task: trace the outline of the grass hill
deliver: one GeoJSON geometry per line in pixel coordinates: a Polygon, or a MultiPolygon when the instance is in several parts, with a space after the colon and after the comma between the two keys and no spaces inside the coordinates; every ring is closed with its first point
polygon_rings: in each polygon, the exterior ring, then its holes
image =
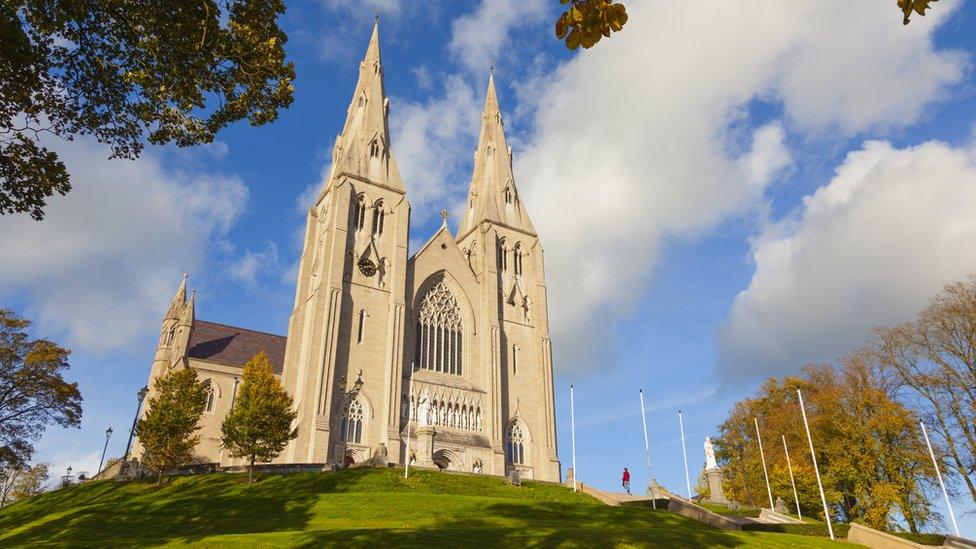
{"type": "Polygon", "coordinates": [[[158,488],[150,481],[117,482],[97,481],[43,494],[0,509],[0,547],[48,544],[97,547],[191,545],[212,547],[269,546],[352,546],[356,547],[421,546],[645,546],[694,547],[723,546],[804,548],[830,545],[827,539],[785,534],[720,531],[671,513],[639,507],[607,507],[592,498],[557,485],[527,482],[522,487],[509,486],[503,479],[416,470],[407,481],[398,470],[362,468],[333,473],[262,474],[254,484],[245,484],[246,475],[215,474],[174,478],[158,488]]]}

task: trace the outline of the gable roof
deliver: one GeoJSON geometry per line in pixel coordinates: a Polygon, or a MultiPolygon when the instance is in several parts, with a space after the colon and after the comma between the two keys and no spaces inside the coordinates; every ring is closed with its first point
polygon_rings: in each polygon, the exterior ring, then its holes
{"type": "Polygon", "coordinates": [[[242,369],[249,360],[262,351],[267,353],[275,373],[280,375],[283,371],[286,337],[278,335],[205,321],[195,320],[188,345],[187,358],[202,360],[242,369]]]}

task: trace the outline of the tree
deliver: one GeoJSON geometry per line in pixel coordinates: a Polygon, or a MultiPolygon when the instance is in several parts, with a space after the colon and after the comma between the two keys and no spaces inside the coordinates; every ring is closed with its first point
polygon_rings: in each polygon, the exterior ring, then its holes
{"type": "Polygon", "coordinates": [[[0,507],[5,506],[8,502],[23,499],[41,493],[43,489],[43,483],[49,479],[47,463],[40,463],[31,467],[6,468],[0,469],[0,507]]]}
{"type": "Polygon", "coordinates": [[[222,424],[222,443],[234,458],[245,458],[249,460],[248,483],[253,482],[253,467],[257,461],[268,462],[277,456],[285,447],[289,441],[297,436],[297,429],[292,429],[291,424],[297,415],[292,409],[293,400],[274,376],[270,360],[263,350],[245,365],[241,388],[233,408],[222,424]]]}
{"type": "Polygon", "coordinates": [[[976,398],[976,275],[971,275],[967,281],[948,284],[919,315],[916,321],[876,330],[877,340],[869,347],[875,359],[893,375],[904,391],[902,398],[910,405],[919,410],[933,434],[933,441],[945,457],[944,466],[950,475],[959,478],[968,490],[972,500],[976,502],[976,398]]]}
{"type": "Polygon", "coordinates": [[[23,468],[29,462],[34,450],[32,443],[40,438],[50,423],[65,427],[80,427],[82,398],[77,383],[67,383],[62,375],[69,369],[68,359],[69,351],[48,340],[42,339],[31,339],[25,331],[30,325],[29,321],[19,317],[10,310],[0,309],[0,467],[23,468]]]}
{"type": "Polygon", "coordinates": [[[150,398],[145,417],[139,420],[136,427],[136,433],[145,450],[143,461],[149,468],[158,472],[157,486],[161,484],[164,471],[189,462],[192,458],[192,452],[201,437],[192,433],[199,429],[198,423],[205,406],[206,393],[203,384],[198,382],[196,372],[191,368],[185,367],[172,370],[167,374],[154,380],[153,389],[156,395],[150,398]]]}
{"type": "Polygon", "coordinates": [[[113,158],[137,159],[146,138],[152,144],[176,143],[179,147],[212,142],[219,129],[245,118],[255,127],[277,119],[278,110],[292,103],[294,66],[285,60],[284,45],[288,37],[277,25],[276,18],[286,10],[282,0],[203,0],[192,2],[177,0],[107,0],[96,2],[73,2],[66,0],[11,0],[0,3],[0,134],[0,214],[26,212],[39,221],[43,216],[47,198],[55,194],[65,195],[71,188],[69,173],[57,155],[39,142],[42,134],[68,140],[86,134],[109,146],[113,158]]]}
{"type": "Polygon", "coordinates": [[[803,369],[803,375],[769,380],[763,384],[758,395],[736,403],[716,442],[717,455],[729,474],[726,479],[727,494],[731,499],[751,498],[766,503],[766,489],[753,420],[758,419],[764,443],[764,451],[774,495],[793,503],[793,495],[781,440],[785,435],[789,447],[801,510],[805,516],[823,516],[815,478],[796,399],[796,389],[802,389],[826,496],[833,518],[848,522],[857,521],[878,529],[890,528],[893,513],[899,512],[913,532],[933,517],[925,494],[933,487],[934,472],[925,458],[926,453],[915,415],[894,397],[897,389],[866,353],[857,353],[841,360],[839,365],[809,365],[803,369]]]}

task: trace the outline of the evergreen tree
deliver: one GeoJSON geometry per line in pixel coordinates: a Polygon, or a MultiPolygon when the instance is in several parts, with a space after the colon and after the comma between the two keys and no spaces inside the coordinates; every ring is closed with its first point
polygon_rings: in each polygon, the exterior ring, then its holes
{"type": "Polygon", "coordinates": [[[137,423],[136,433],[145,449],[143,460],[145,465],[158,472],[157,484],[161,484],[163,471],[189,462],[192,458],[192,452],[201,437],[192,433],[199,429],[198,422],[204,410],[206,394],[203,385],[197,381],[196,371],[191,368],[181,368],[173,370],[165,376],[155,379],[153,387],[156,395],[149,400],[148,413],[137,423]]]}
{"type": "Polygon", "coordinates": [[[293,401],[275,377],[267,353],[261,352],[249,361],[245,366],[240,392],[231,411],[222,424],[222,443],[235,458],[247,458],[249,462],[249,482],[253,482],[253,468],[256,461],[266,462],[272,460],[282,451],[289,441],[297,436],[297,430],[290,427],[297,414],[292,408],[293,401]]]}

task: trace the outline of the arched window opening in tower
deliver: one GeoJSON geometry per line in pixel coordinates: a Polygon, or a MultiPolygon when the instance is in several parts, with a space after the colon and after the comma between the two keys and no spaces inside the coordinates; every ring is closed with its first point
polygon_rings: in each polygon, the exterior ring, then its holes
{"type": "Polygon", "coordinates": [[[364,229],[366,214],[366,204],[365,197],[361,194],[359,194],[354,209],[354,226],[357,231],[364,229]]]}
{"type": "Polygon", "coordinates": [[[364,419],[364,408],[362,403],[358,400],[352,400],[346,407],[341,418],[340,433],[340,441],[345,442],[358,443],[362,442],[364,419]]]}
{"type": "Polygon", "coordinates": [[[522,275],[523,271],[523,267],[522,260],[523,253],[521,243],[516,243],[514,250],[514,266],[515,274],[518,276],[522,275]]]}
{"type": "Polygon", "coordinates": [[[359,316],[358,330],[357,337],[357,343],[362,344],[364,340],[365,332],[366,317],[368,316],[365,309],[360,309],[359,316]]]}
{"type": "Polygon", "coordinates": [[[498,246],[498,264],[500,272],[507,272],[508,261],[507,252],[508,254],[507,244],[505,239],[500,239],[498,246]]]}
{"type": "Polygon", "coordinates": [[[205,411],[208,412],[212,412],[214,408],[215,400],[215,393],[212,381],[208,379],[203,383],[205,396],[204,395],[205,411]]]}
{"type": "Polygon", "coordinates": [[[522,428],[517,422],[513,422],[509,429],[507,436],[508,440],[507,445],[507,458],[510,463],[517,464],[525,464],[525,455],[524,434],[522,428]]]}
{"type": "Polygon", "coordinates": [[[512,356],[512,371],[513,375],[517,375],[517,371],[519,356],[519,352],[520,350],[517,344],[513,345],[512,356]]]}
{"type": "Polygon", "coordinates": [[[380,148],[378,140],[374,139],[370,145],[370,157],[380,157],[380,148]]]}
{"type": "Polygon", "coordinates": [[[375,203],[373,210],[373,227],[372,225],[373,236],[378,238],[383,235],[385,219],[385,213],[383,209],[383,201],[380,200],[375,203]]]}
{"type": "Polygon", "coordinates": [[[504,192],[504,197],[505,203],[510,204],[512,203],[513,199],[513,197],[512,192],[510,187],[506,187],[506,188],[504,192]]]}
{"type": "Polygon", "coordinates": [[[418,317],[416,338],[417,342],[416,357],[419,368],[445,373],[462,375],[463,344],[461,311],[456,298],[442,280],[430,287],[421,304],[418,317]]]}

